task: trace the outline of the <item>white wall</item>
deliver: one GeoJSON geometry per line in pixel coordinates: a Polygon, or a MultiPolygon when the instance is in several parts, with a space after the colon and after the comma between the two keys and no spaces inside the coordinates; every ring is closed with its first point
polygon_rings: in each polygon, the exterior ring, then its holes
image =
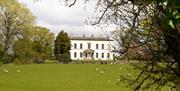
{"type": "Polygon", "coordinates": [[[111,42],[109,41],[94,41],[80,40],[71,40],[71,48],[70,53],[72,61],[73,60],[80,60],[84,59],[80,57],[80,52],[84,52],[83,51],[88,49],[88,43],[91,43],[91,47],[90,49],[94,50],[94,59],[97,60],[113,60],[113,53],[110,51],[112,51],[111,42]],[[77,44],[77,48],[75,50],[74,46],[74,42],[75,43],[77,44]],[[83,48],[81,50],[80,47],[81,42],[83,44],[83,48]],[[110,55],[110,58],[107,58],[107,53],[111,54],[110,55]],[[77,54],[76,59],[74,56],[74,52],[76,52],[76,56],[77,54]],[[98,44],[98,49],[96,49],[96,44],[98,44]],[[102,44],[104,44],[104,49],[102,49],[102,44]],[[96,53],[98,53],[98,58],[96,58],[96,53]],[[102,58],[102,53],[104,53],[104,58],[102,58]]]}

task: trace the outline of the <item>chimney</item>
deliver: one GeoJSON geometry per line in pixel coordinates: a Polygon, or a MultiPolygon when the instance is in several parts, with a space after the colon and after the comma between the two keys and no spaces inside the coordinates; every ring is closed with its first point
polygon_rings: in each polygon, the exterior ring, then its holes
{"type": "Polygon", "coordinates": [[[85,36],[85,34],[83,34],[83,39],[85,36]]]}

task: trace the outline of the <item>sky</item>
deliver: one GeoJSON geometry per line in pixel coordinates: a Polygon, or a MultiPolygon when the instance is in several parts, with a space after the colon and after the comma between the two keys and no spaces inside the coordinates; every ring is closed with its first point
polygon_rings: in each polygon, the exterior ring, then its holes
{"type": "Polygon", "coordinates": [[[36,24],[40,26],[43,26],[47,28],[56,35],[62,30],[63,30],[72,36],[81,36],[84,34],[87,36],[95,35],[96,36],[105,36],[106,30],[111,30],[110,28],[108,29],[103,29],[99,27],[95,26],[87,25],[87,23],[85,22],[87,19],[95,14],[94,4],[93,3],[87,4],[89,5],[84,5],[84,3],[80,2],[71,7],[68,7],[64,5],[58,0],[39,0],[38,2],[34,2],[34,0],[19,0],[20,2],[21,3],[25,4],[31,11],[36,18],[36,24]]]}

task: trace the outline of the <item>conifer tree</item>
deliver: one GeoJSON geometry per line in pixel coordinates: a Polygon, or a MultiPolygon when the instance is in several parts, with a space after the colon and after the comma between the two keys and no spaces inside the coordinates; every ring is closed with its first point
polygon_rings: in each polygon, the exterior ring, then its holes
{"type": "Polygon", "coordinates": [[[58,35],[55,40],[54,47],[54,53],[57,61],[58,59],[59,62],[63,62],[66,63],[70,61],[70,56],[69,51],[71,47],[70,39],[69,38],[67,33],[63,31],[61,31],[58,35]]]}

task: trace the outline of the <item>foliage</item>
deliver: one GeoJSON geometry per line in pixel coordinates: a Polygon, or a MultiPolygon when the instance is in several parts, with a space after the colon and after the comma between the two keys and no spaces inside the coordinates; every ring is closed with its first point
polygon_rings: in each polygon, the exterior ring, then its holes
{"type": "Polygon", "coordinates": [[[11,63],[13,61],[13,57],[11,55],[3,53],[4,52],[0,52],[0,63],[5,63],[3,64],[11,63]]]}
{"type": "Polygon", "coordinates": [[[58,59],[56,59],[60,62],[67,63],[71,61],[70,56],[70,54],[68,53],[63,53],[58,55],[58,59]]]}
{"type": "Polygon", "coordinates": [[[30,40],[31,34],[29,30],[24,30],[22,34],[22,38],[18,39],[15,43],[13,47],[14,55],[14,61],[12,61],[16,64],[23,64],[32,63],[32,58],[34,54],[34,52],[32,46],[32,41],[30,40]]]}
{"type": "Polygon", "coordinates": [[[33,56],[39,57],[38,56],[40,57],[35,60],[37,60],[42,58],[42,60],[44,60],[50,58],[53,54],[53,47],[54,43],[53,45],[54,38],[54,34],[49,31],[50,30],[44,27],[36,26],[38,27],[34,27],[32,31],[32,35],[31,38],[33,43],[32,45],[33,49],[36,53],[37,54],[33,56]]]}
{"type": "Polygon", "coordinates": [[[54,34],[50,32],[49,31],[47,28],[37,26],[37,27],[35,26],[31,26],[33,27],[27,27],[27,29],[23,31],[22,35],[20,36],[23,38],[21,38],[16,41],[14,46],[13,49],[16,60],[16,61],[21,62],[24,64],[25,63],[33,63],[31,62],[38,63],[43,63],[45,60],[46,59],[50,58],[53,53],[53,51],[52,47],[53,49],[54,34]]]}
{"type": "Polygon", "coordinates": [[[69,62],[70,60],[70,56],[69,51],[71,47],[70,39],[69,38],[67,33],[63,31],[61,31],[57,36],[54,43],[55,43],[54,48],[54,53],[56,57],[57,60],[64,62],[69,62]]]}
{"type": "Polygon", "coordinates": [[[27,8],[23,5],[18,2],[18,0],[1,0],[0,3],[0,61],[3,61],[3,63],[8,63],[13,61],[13,59],[15,63],[22,63],[22,64],[35,62],[36,63],[40,63],[44,62],[44,60],[49,58],[52,56],[53,52],[53,48],[54,34],[50,32],[49,31],[47,28],[36,26],[32,25],[34,24],[34,18],[35,18],[27,8]]]}
{"type": "Polygon", "coordinates": [[[1,0],[0,3],[0,41],[1,49],[0,51],[2,55],[1,54],[1,58],[4,58],[4,62],[6,63],[10,62],[9,61],[8,57],[12,57],[12,47],[13,47],[16,40],[20,37],[21,33],[27,25],[32,25],[34,22],[34,16],[32,16],[31,12],[23,5],[22,5],[16,0],[1,0]],[[7,55],[9,56],[6,56],[7,55]],[[8,62],[5,62],[6,61],[8,62]]]}

